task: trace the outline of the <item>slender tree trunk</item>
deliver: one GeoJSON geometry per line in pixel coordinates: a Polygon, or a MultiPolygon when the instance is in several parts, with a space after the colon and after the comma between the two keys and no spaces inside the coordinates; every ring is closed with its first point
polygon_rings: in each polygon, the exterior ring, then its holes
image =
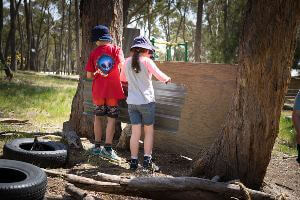
{"type": "Polygon", "coordinates": [[[224,63],[229,63],[228,48],[228,32],[227,28],[228,14],[228,10],[229,4],[228,0],[224,0],[223,5],[224,3],[223,8],[224,18],[223,23],[224,29],[223,27],[224,31],[223,46],[223,51],[224,63]]]}
{"type": "MultiPolygon", "coordinates": [[[[79,34],[80,30],[79,28],[80,24],[79,15],[79,9],[78,0],[73,0],[76,2],[74,3],[75,9],[75,31],[76,47],[76,71],[77,69],[76,73],[78,73],[78,71],[80,68],[81,63],[80,62],[80,45],[79,34]]],[[[72,67],[72,69],[72,74],[74,71],[72,67]]]]}
{"type": "Polygon", "coordinates": [[[36,53],[37,49],[36,48],[36,42],[35,40],[36,36],[34,30],[33,18],[32,9],[32,4],[31,0],[29,0],[29,16],[31,32],[30,38],[31,36],[31,42],[30,59],[30,69],[34,71],[38,71],[38,68],[36,64],[36,53]]]}
{"type": "Polygon", "coordinates": [[[3,0],[0,0],[0,61],[2,66],[0,66],[1,67],[3,66],[6,76],[10,81],[13,77],[13,74],[9,66],[6,65],[6,62],[2,52],[2,38],[3,22],[3,0]]]}
{"type": "Polygon", "coordinates": [[[124,28],[126,28],[128,24],[128,11],[130,4],[130,0],[123,0],[123,24],[124,28]]]}
{"type": "Polygon", "coordinates": [[[187,10],[188,6],[187,8],[187,3],[185,3],[184,11],[183,20],[183,29],[182,33],[183,41],[186,41],[185,33],[186,31],[186,16],[187,10]]]}
{"type": "Polygon", "coordinates": [[[121,47],[122,41],[123,21],[122,4],[122,0],[105,0],[101,1],[95,0],[82,0],[81,5],[82,35],[82,39],[81,64],[79,70],[79,75],[80,77],[76,93],[72,103],[72,107],[70,119],[70,124],[73,129],[78,133],[83,136],[94,138],[93,129],[93,120],[88,118],[82,114],[83,112],[83,80],[86,76],[86,72],[84,71],[84,67],[89,56],[90,52],[94,46],[89,40],[91,27],[92,27],[98,24],[105,24],[110,27],[110,31],[115,43],[121,47]],[[101,12],[99,12],[99,8],[106,7],[101,12]]]}
{"type": "Polygon", "coordinates": [[[15,21],[16,12],[15,14],[16,8],[15,10],[16,5],[15,4],[15,0],[10,0],[10,16],[11,20],[10,25],[11,32],[10,43],[11,62],[11,66],[10,66],[13,71],[17,70],[16,69],[16,51],[15,40],[16,26],[15,21]]]}
{"type": "Polygon", "coordinates": [[[169,41],[170,41],[170,19],[169,21],[170,16],[169,18],[170,13],[169,12],[171,8],[171,0],[168,0],[168,13],[166,17],[167,19],[167,21],[166,28],[167,26],[166,31],[166,40],[169,41]]]}
{"type": "Polygon", "coordinates": [[[175,37],[175,41],[177,44],[179,34],[182,27],[183,17],[181,10],[181,8],[178,9],[178,10],[180,14],[180,16],[179,25],[178,25],[175,37]]]}
{"type": "Polygon", "coordinates": [[[153,4],[152,0],[148,0],[148,18],[147,16],[148,20],[148,31],[149,37],[148,36],[149,40],[151,36],[152,19],[152,15],[153,7],[152,3],[153,4]]]}
{"type": "MultiPolygon", "coordinates": [[[[48,1],[50,0],[44,0],[42,4],[42,13],[40,17],[39,25],[38,30],[36,42],[36,52],[35,57],[37,58],[41,57],[39,56],[40,54],[40,45],[42,36],[40,35],[42,35],[41,30],[42,32],[42,25],[44,22],[45,15],[46,11],[46,9],[48,6],[48,1]]],[[[38,71],[41,71],[41,66],[40,68],[41,62],[41,60],[40,59],[36,59],[36,64],[38,71]]]]}
{"type": "Polygon", "coordinates": [[[31,51],[32,47],[31,46],[32,44],[31,39],[32,41],[31,32],[31,28],[30,21],[31,23],[30,16],[30,0],[28,5],[27,0],[24,0],[24,5],[25,15],[26,25],[27,41],[27,48],[26,63],[26,70],[32,69],[31,63],[31,51]]]}
{"type": "Polygon", "coordinates": [[[60,30],[59,43],[59,56],[57,58],[57,67],[58,69],[57,74],[60,70],[61,72],[61,66],[63,55],[62,57],[63,45],[63,36],[64,36],[63,32],[64,28],[65,14],[65,0],[60,1],[62,2],[62,17],[60,30]]]}
{"type": "Polygon", "coordinates": [[[216,175],[222,176],[224,180],[239,179],[248,187],[257,189],[261,186],[271,157],[271,153],[278,133],[281,110],[284,101],[284,97],[290,78],[290,72],[295,45],[296,28],[300,21],[300,1],[291,0],[279,1],[267,0],[263,1],[257,0],[249,0],[246,9],[246,14],[242,31],[242,36],[240,41],[239,64],[236,92],[233,101],[233,106],[228,116],[223,129],[220,133],[219,137],[207,153],[195,162],[192,174],[198,176],[204,175],[207,177],[212,177],[216,175]]]}
{"type": "Polygon", "coordinates": [[[20,39],[20,49],[21,53],[20,51],[21,56],[20,69],[23,70],[24,68],[24,36],[22,27],[21,27],[22,25],[19,14],[17,14],[18,28],[19,35],[20,39]]]}
{"type": "Polygon", "coordinates": [[[54,46],[53,60],[55,60],[55,62],[53,62],[52,69],[53,72],[58,72],[55,70],[58,70],[56,64],[57,63],[58,51],[59,45],[58,47],[57,41],[55,35],[53,36],[54,46]]]}
{"type": "Polygon", "coordinates": [[[50,26],[50,16],[49,18],[50,10],[48,6],[48,10],[47,25],[48,29],[47,27],[46,43],[46,46],[45,55],[43,67],[44,67],[44,72],[46,72],[47,67],[47,63],[49,48],[49,42],[50,26]]]}
{"type": "Polygon", "coordinates": [[[71,17],[72,13],[71,11],[72,5],[72,1],[70,0],[69,3],[68,16],[69,14],[68,19],[68,41],[67,58],[67,69],[68,75],[70,74],[71,60],[72,56],[71,47],[72,40],[71,27],[71,17]]]}
{"type": "Polygon", "coordinates": [[[197,20],[196,25],[195,43],[194,45],[195,53],[195,62],[201,62],[201,51],[202,29],[202,25],[203,7],[203,0],[198,0],[197,20]]]}

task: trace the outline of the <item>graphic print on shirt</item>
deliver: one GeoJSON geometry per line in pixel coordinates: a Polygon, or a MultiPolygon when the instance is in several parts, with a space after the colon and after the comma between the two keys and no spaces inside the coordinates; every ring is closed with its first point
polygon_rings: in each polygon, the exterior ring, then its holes
{"type": "Polygon", "coordinates": [[[97,59],[96,64],[97,69],[96,73],[98,73],[104,77],[107,77],[109,73],[113,67],[115,62],[114,63],[114,59],[110,56],[104,54],[104,55],[101,56],[97,59]]]}

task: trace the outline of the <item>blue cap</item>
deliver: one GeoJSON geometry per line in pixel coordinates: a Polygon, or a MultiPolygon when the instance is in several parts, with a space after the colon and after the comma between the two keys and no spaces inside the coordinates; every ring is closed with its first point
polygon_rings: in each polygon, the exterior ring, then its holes
{"type": "Polygon", "coordinates": [[[139,36],[135,38],[134,37],[133,44],[131,47],[131,49],[134,48],[140,48],[147,49],[153,51],[155,51],[155,48],[148,39],[143,36],[139,36]]]}
{"type": "Polygon", "coordinates": [[[93,28],[91,32],[91,41],[94,42],[99,41],[97,40],[107,41],[111,41],[112,39],[111,34],[110,36],[109,30],[106,26],[102,25],[98,25],[94,27],[93,28]]]}

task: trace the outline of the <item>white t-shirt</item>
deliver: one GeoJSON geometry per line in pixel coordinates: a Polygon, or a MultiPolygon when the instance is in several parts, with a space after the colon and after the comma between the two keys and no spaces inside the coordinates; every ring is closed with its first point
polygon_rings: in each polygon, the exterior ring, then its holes
{"type": "Polygon", "coordinates": [[[154,62],[148,57],[140,56],[139,58],[139,62],[141,70],[138,74],[132,69],[132,57],[127,58],[126,60],[120,76],[121,81],[126,82],[128,81],[128,91],[127,104],[134,104],[136,105],[147,104],[151,102],[155,102],[154,90],[152,83],[152,73],[159,81],[165,82],[171,79],[167,75],[160,71],[154,62]]]}

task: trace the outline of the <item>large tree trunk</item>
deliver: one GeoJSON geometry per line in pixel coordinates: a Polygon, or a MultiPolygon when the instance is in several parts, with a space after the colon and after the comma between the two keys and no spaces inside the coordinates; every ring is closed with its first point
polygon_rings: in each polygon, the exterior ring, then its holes
{"type": "Polygon", "coordinates": [[[201,62],[201,43],[202,33],[201,35],[202,29],[202,25],[203,7],[203,0],[198,0],[197,20],[196,25],[195,43],[194,45],[195,53],[195,62],[201,62]]]}
{"type": "Polygon", "coordinates": [[[194,163],[193,175],[211,177],[218,175],[222,176],[224,180],[239,179],[246,185],[251,188],[260,188],[268,165],[271,157],[271,153],[278,133],[280,115],[285,93],[290,79],[290,68],[295,48],[296,27],[300,19],[300,1],[290,0],[280,1],[264,0],[266,1],[254,0],[249,0],[247,6],[240,46],[239,58],[240,58],[236,92],[233,101],[233,107],[229,114],[224,127],[220,133],[219,137],[207,153],[194,163]]]}
{"type": "Polygon", "coordinates": [[[103,24],[108,25],[115,44],[121,46],[122,42],[123,21],[122,8],[122,0],[105,0],[101,1],[93,0],[82,0],[80,6],[82,25],[82,40],[81,63],[78,68],[80,78],[75,96],[73,99],[70,120],[70,124],[73,129],[82,136],[93,137],[93,119],[90,119],[83,115],[83,92],[84,88],[83,84],[83,80],[86,76],[86,72],[84,70],[85,65],[89,56],[89,54],[94,47],[94,44],[90,42],[90,32],[92,27],[98,24],[103,24]],[[106,8],[101,10],[99,13],[99,8],[106,8]]]}

